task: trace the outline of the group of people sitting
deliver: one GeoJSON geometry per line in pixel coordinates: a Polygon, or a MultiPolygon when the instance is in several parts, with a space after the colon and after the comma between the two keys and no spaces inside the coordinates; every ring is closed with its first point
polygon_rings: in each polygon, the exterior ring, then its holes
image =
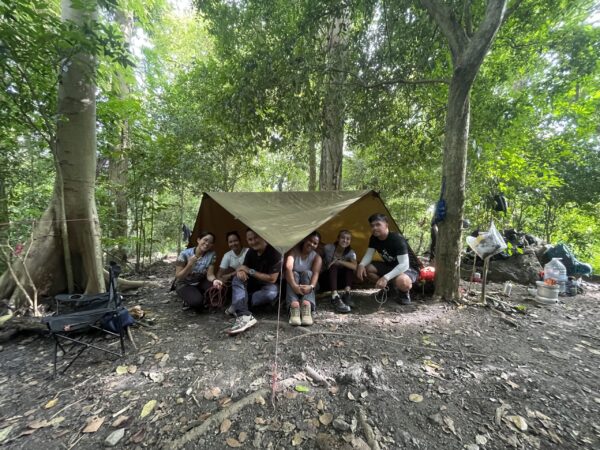
{"type": "Polygon", "coordinates": [[[237,318],[228,333],[232,335],[240,333],[255,325],[257,321],[251,311],[263,305],[276,305],[279,298],[279,277],[282,271],[286,282],[286,304],[289,311],[289,323],[294,326],[309,326],[313,324],[313,316],[316,309],[315,292],[319,283],[322,291],[331,291],[331,302],[338,313],[349,313],[354,305],[351,294],[352,284],[355,277],[362,282],[367,280],[373,282],[378,289],[393,289],[398,303],[410,304],[410,289],[419,276],[418,267],[411,267],[406,240],[398,233],[389,230],[387,215],[378,213],[369,217],[371,232],[368,249],[360,262],[351,246],[352,234],[349,230],[340,230],[336,242],[323,246],[320,250],[321,236],[317,231],[312,232],[284,257],[252,229],[245,230],[248,248],[242,246],[241,238],[236,230],[227,233],[226,238],[230,250],[223,257],[215,274],[217,257],[214,249],[215,235],[205,231],[197,237],[197,246],[183,251],[176,261],[176,291],[187,307],[203,309],[205,305],[205,295],[210,288],[221,289],[227,284],[232,287],[231,304],[225,312],[237,318]],[[376,251],[383,261],[372,261],[376,251]]]}

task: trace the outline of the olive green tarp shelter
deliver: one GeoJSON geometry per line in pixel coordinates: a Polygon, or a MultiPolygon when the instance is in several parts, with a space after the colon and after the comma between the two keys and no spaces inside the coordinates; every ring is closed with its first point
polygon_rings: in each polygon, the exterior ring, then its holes
{"type": "Polygon", "coordinates": [[[398,227],[378,194],[371,190],[363,191],[285,192],[262,192],[258,193],[242,192],[229,193],[219,192],[204,193],[190,241],[190,246],[195,245],[197,236],[203,231],[210,231],[216,235],[215,249],[219,258],[229,250],[225,238],[226,232],[237,230],[245,246],[245,229],[251,228],[281,253],[288,251],[314,230],[319,230],[323,243],[330,243],[336,240],[339,230],[348,229],[353,233],[352,245],[360,259],[366,250],[371,232],[367,218],[374,213],[382,213],[388,215],[390,231],[399,231],[398,227]]]}

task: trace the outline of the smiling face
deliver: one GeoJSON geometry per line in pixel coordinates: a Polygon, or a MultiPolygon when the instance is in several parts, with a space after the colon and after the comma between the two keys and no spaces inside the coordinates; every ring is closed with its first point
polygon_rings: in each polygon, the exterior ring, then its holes
{"type": "Polygon", "coordinates": [[[238,236],[234,234],[232,234],[228,236],[227,241],[228,246],[235,254],[239,254],[241,250],[241,244],[240,240],[238,236]]]}
{"type": "Polygon", "coordinates": [[[385,239],[388,235],[389,231],[388,223],[384,221],[378,220],[376,220],[370,223],[372,235],[376,237],[381,239],[385,239]]]}
{"type": "Polygon", "coordinates": [[[338,235],[338,239],[337,239],[339,247],[344,248],[346,248],[350,246],[352,237],[350,233],[348,232],[342,232],[338,235]]]}
{"type": "Polygon", "coordinates": [[[302,245],[302,252],[305,253],[309,253],[317,248],[320,240],[318,236],[313,235],[305,239],[302,245]]]}
{"type": "Polygon", "coordinates": [[[246,234],[247,241],[250,248],[260,253],[266,248],[266,241],[252,230],[248,230],[246,234]]]}
{"type": "Polygon", "coordinates": [[[201,238],[198,238],[197,242],[198,244],[198,248],[201,253],[205,253],[209,251],[213,248],[214,244],[214,237],[211,233],[201,238]]]}

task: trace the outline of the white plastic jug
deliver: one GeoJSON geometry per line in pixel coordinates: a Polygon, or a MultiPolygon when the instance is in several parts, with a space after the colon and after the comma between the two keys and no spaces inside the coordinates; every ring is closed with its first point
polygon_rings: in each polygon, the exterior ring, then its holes
{"type": "Polygon", "coordinates": [[[544,280],[549,279],[555,279],[559,287],[559,293],[566,293],[566,284],[568,279],[567,274],[566,267],[562,263],[560,258],[551,258],[553,259],[544,266],[544,280]]]}

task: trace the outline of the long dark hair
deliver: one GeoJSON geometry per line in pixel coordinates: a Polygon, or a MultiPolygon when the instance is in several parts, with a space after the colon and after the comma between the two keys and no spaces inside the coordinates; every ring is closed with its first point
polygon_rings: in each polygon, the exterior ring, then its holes
{"type": "MultiPolygon", "coordinates": [[[[334,252],[337,247],[339,243],[339,237],[343,234],[349,234],[352,238],[352,234],[349,230],[345,229],[343,229],[339,231],[337,239],[334,243],[335,249],[334,247],[334,252]]],[[[346,256],[349,252],[353,251],[352,246],[347,246],[349,247],[344,248],[342,255],[342,256],[346,256]]]]}

